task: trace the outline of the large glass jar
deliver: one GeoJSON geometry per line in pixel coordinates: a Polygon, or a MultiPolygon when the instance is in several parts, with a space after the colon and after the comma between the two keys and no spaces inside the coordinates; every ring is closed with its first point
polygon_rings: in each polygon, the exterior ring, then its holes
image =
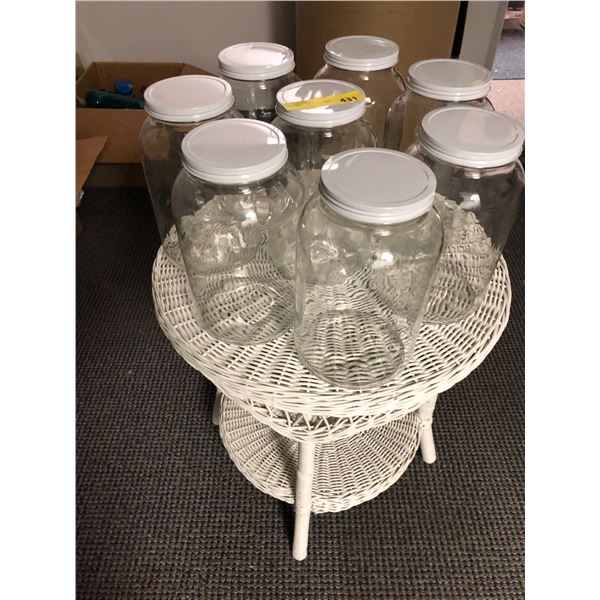
{"type": "Polygon", "coordinates": [[[332,156],[348,149],[364,147],[375,147],[377,143],[375,133],[364,117],[365,111],[364,92],[356,86],[347,82],[323,79],[303,81],[286,86],[278,91],[276,110],[278,116],[273,123],[284,133],[286,137],[290,161],[299,172],[304,182],[306,197],[310,197],[317,190],[322,165],[332,156]]]}
{"type": "Polygon", "coordinates": [[[437,180],[435,205],[442,217],[445,235],[445,244],[437,271],[425,317],[425,321],[446,323],[465,318],[480,306],[511,229],[521,207],[524,194],[524,171],[518,159],[523,146],[524,134],[520,126],[506,115],[472,107],[446,107],[429,113],[423,120],[417,142],[408,151],[433,169],[437,180]]]}
{"type": "Polygon", "coordinates": [[[293,280],[289,277],[290,263],[295,257],[288,252],[294,241],[296,227],[289,225],[296,221],[298,208],[303,198],[303,188],[299,175],[288,162],[285,138],[278,129],[269,124],[247,119],[229,119],[202,125],[188,134],[182,142],[183,167],[174,184],[173,203],[179,240],[196,318],[201,327],[220,341],[237,344],[258,344],[275,338],[292,326],[294,301],[293,280]]]}
{"type": "Polygon", "coordinates": [[[383,147],[403,151],[416,141],[416,133],[424,116],[429,112],[445,106],[462,104],[492,110],[492,105],[486,97],[491,87],[492,75],[490,71],[482,66],[467,61],[454,59],[430,59],[416,62],[410,66],[406,83],[406,93],[394,101],[387,116],[383,147]]]}
{"type": "Polygon", "coordinates": [[[390,40],[375,36],[355,35],[333,39],[326,43],[324,56],[325,64],[315,75],[315,79],[331,79],[347,81],[356,84],[366,93],[366,118],[375,131],[379,145],[383,140],[385,121],[389,108],[398,96],[403,94],[405,90],[402,77],[394,68],[398,61],[399,51],[397,44],[390,40]]]}
{"type": "Polygon", "coordinates": [[[165,253],[177,266],[183,267],[180,251],[174,226],[175,220],[172,212],[171,193],[174,181],[181,168],[181,143],[185,135],[192,129],[202,123],[217,119],[232,118],[242,116],[232,109],[234,101],[232,90],[228,83],[217,77],[198,75],[187,75],[165,79],[153,84],[146,89],[144,95],[147,116],[140,130],[139,143],[143,168],[159,233],[165,253]]]}
{"type": "Polygon", "coordinates": [[[221,76],[228,81],[232,87],[235,100],[235,108],[246,118],[256,119],[270,123],[275,117],[275,107],[277,91],[288,84],[299,81],[299,77],[293,72],[295,67],[294,54],[289,48],[275,43],[250,42],[233,45],[222,50],[218,55],[219,69],[221,76]]]}
{"type": "Polygon", "coordinates": [[[442,225],[439,215],[432,207],[435,189],[435,178],[428,166],[405,154],[385,149],[357,149],[343,152],[329,159],[323,166],[319,191],[306,205],[300,220],[297,247],[295,344],[301,360],[314,375],[338,387],[361,389],[384,383],[394,377],[411,358],[422,318],[428,292],[442,246],[442,225]]]}

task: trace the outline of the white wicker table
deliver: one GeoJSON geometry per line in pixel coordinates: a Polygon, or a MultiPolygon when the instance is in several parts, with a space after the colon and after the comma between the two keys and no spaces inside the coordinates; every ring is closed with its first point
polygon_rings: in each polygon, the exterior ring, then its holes
{"type": "Polygon", "coordinates": [[[413,358],[397,378],[375,389],[364,391],[337,388],[314,377],[298,360],[291,330],[274,341],[254,346],[238,346],[220,342],[201,329],[193,317],[185,274],[171,263],[161,248],[154,263],[152,283],[156,316],[161,327],[177,352],[193,367],[214,383],[221,393],[217,395],[213,421],[220,426],[221,438],[232,460],[249,481],[264,492],[295,506],[293,557],[299,560],[305,559],[307,552],[310,513],[340,511],[371,499],[392,485],[404,472],[420,446],[423,459],[429,463],[435,462],[436,454],[431,425],[437,395],[464,378],[483,361],[500,337],[508,321],[511,297],[510,282],[505,262],[501,257],[481,308],[465,320],[449,325],[422,325],[413,358]]]}

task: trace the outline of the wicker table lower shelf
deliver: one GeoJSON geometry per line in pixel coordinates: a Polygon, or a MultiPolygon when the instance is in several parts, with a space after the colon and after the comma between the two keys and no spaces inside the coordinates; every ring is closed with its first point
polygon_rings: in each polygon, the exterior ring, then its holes
{"type": "MultiPolygon", "coordinates": [[[[411,413],[401,419],[360,433],[346,439],[316,445],[311,509],[313,513],[334,512],[344,510],[373,498],[388,488],[400,478],[414,457],[419,445],[421,422],[416,413],[411,413]]],[[[234,401],[222,395],[221,404],[220,433],[224,444],[232,460],[244,476],[261,491],[290,504],[294,504],[298,457],[298,444],[261,423],[234,401]]]]}

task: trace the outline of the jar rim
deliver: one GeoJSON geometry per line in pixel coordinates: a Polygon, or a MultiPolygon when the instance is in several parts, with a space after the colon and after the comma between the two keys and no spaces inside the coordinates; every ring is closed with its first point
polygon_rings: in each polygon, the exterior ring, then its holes
{"type": "Polygon", "coordinates": [[[195,128],[185,136],[182,142],[182,164],[188,173],[203,180],[219,184],[244,184],[267,178],[276,173],[287,164],[288,153],[285,136],[277,127],[261,121],[241,118],[235,118],[210,122],[195,128]]]}
{"type": "Polygon", "coordinates": [[[357,71],[373,71],[387,69],[393,67],[398,63],[399,53],[399,46],[391,40],[379,36],[361,35],[352,35],[331,39],[326,43],[324,57],[326,64],[346,70],[357,71]]]}
{"type": "Polygon", "coordinates": [[[457,59],[426,59],[412,64],[409,68],[406,83],[407,88],[420,95],[434,99],[459,102],[480,99],[486,97],[491,88],[492,78],[492,72],[480,65],[468,61],[457,59]]]}
{"type": "Polygon", "coordinates": [[[292,50],[280,44],[265,42],[247,42],[229,46],[220,51],[218,55],[219,70],[221,75],[235,79],[245,81],[267,80],[281,77],[295,70],[294,54],[292,50]]]}
{"type": "Polygon", "coordinates": [[[431,111],[423,119],[417,135],[420,145],[433,157],[458,166],[481,168],[499,167],[511,163],[518,159],[522,151],[524,140],[524,131],[516,121],[504,114],[468,106],[450,106],[431,111]]]}
{"type": "Polygon", "coordinates": [[[312,128],[329,128],[343,125],[356,121],[364,115],[366,110],[365,93],[361,88],[351,83],[332,79],[314,79],[295,82],[284,87],[277,92],[275,111],[284,121],[301,126],[312,128]],[[341,102],[339,96],[349,96],[358,91],[357,100],[341,102]],[[305,108],[297,108],[289,105],[304,102],[311,104],[305,108]]]}
{"type": "Polygon", "coordinates": [[[345,151],[335,155],[326,161],[322,168],[319,189],[322,199],[336,212],[352,220],[364,223],[386,225],[413,220],[430,210],[433,204],[436,186],[436,179],[434,173],[426,164],[411,156],[393,150],[378,148],[360,148],[345,151]]]}
{"type": "Polygon", "coordinates": [[[218,77],[206,75],[193,74],[173,77],[164,79],[150,85],[144,92],[145,111],[150,117],[169,123],[191,123],[207,120],[223,114],[233,106],[234,102],[233,92],[229,83],[218,77]]]}

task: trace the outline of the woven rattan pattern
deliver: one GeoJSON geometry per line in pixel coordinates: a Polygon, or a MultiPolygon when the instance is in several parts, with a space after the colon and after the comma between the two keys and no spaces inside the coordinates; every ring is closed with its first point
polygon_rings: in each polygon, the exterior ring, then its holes
{"type": "Polygon", "coordinates": [[[293,507],[263,494],[238,473],[210,419],[215,388],[177,355],[161,330],[154,315],[150,274],[159,241],[147,191],[139,189],[87,189],[78,213],[84,228],[77,240],[77,548],[77,600],[513,600],[523,600],[524,563],[524,329],[524,219],[518,220],[505,250],[513,288],[510,320],[499,342],[477,370],[438,398],[434,427],[439,461],[428,466],[416,457],[399,481],[373,500],[346,511],[312,516],[309,557],[300,565],[291,558],[288,533],[293,521],[293,507]]]}
{"type": "MultiPolygon", "coordinates": [[[[468,318],[454,324],[422,326],[412,360],[398,376],[390,382],[368,391],[346,390],[334,387],[314,377],[300,362],[294,347],[292,330],[269,343],[252,346],[237,346],[218,341],[200,329],[193,316],[185,275],[167,260],[161,248],[156,258],[153,271],[153,292],[156,316],[163,330],[179,354],[190,364],[210,379],[228,396],[242,402],[252,396],[252,406],[259,404],[294,415],[291,419],[297,423],[296,413],[307,415],[308,423],[315,423],[314,417],[330,416],[334,419],[385,414],[381,422],[368,424],[373,426],[412,412],[430,395],[444,391],[465,377],[480,364],[498,340],[508,321],[511,294],[508,273],[504,259],[500,260],[482,306],[468,318]]],[[[328,423],[324,428],[326,437],[331,436],[331,428],[328,423]]],[[[262,421],[269,414],[262,410],[262,421]]],[[[315,426],[308,425],[314,435],[315,426]]]]}
{"type": "MultiPolygon", "coordinates": [[[[316,445],[315,476],[313,486],[312,511],[316,513],[341,511],[374,498],[398,480],[407,468],[417,449],[421,430],[420,421],[415,412],[384,426],[371,429],[344,440],[316,445]]],[[[220,428],[221,437],[230,457],[244,476],[263,492],[289,503],[293,503],[297,461],[297,443],[280,435],[267,426],[260,423],[231,399],[222,396],[220,428]]]]}
{"type": "Polygon", "coordinates": [[[442,214],[446,215],[447,223],[444,230],[453,229],[453,233],[446,240],[435,277],[425,316],[425,321],[443,323],[463,319],[479,306],[486,283],[492,276],[499,252],[494,246],[473,212],[459,209],[457,203],[437,195],[436,205],[442,214]]]}

